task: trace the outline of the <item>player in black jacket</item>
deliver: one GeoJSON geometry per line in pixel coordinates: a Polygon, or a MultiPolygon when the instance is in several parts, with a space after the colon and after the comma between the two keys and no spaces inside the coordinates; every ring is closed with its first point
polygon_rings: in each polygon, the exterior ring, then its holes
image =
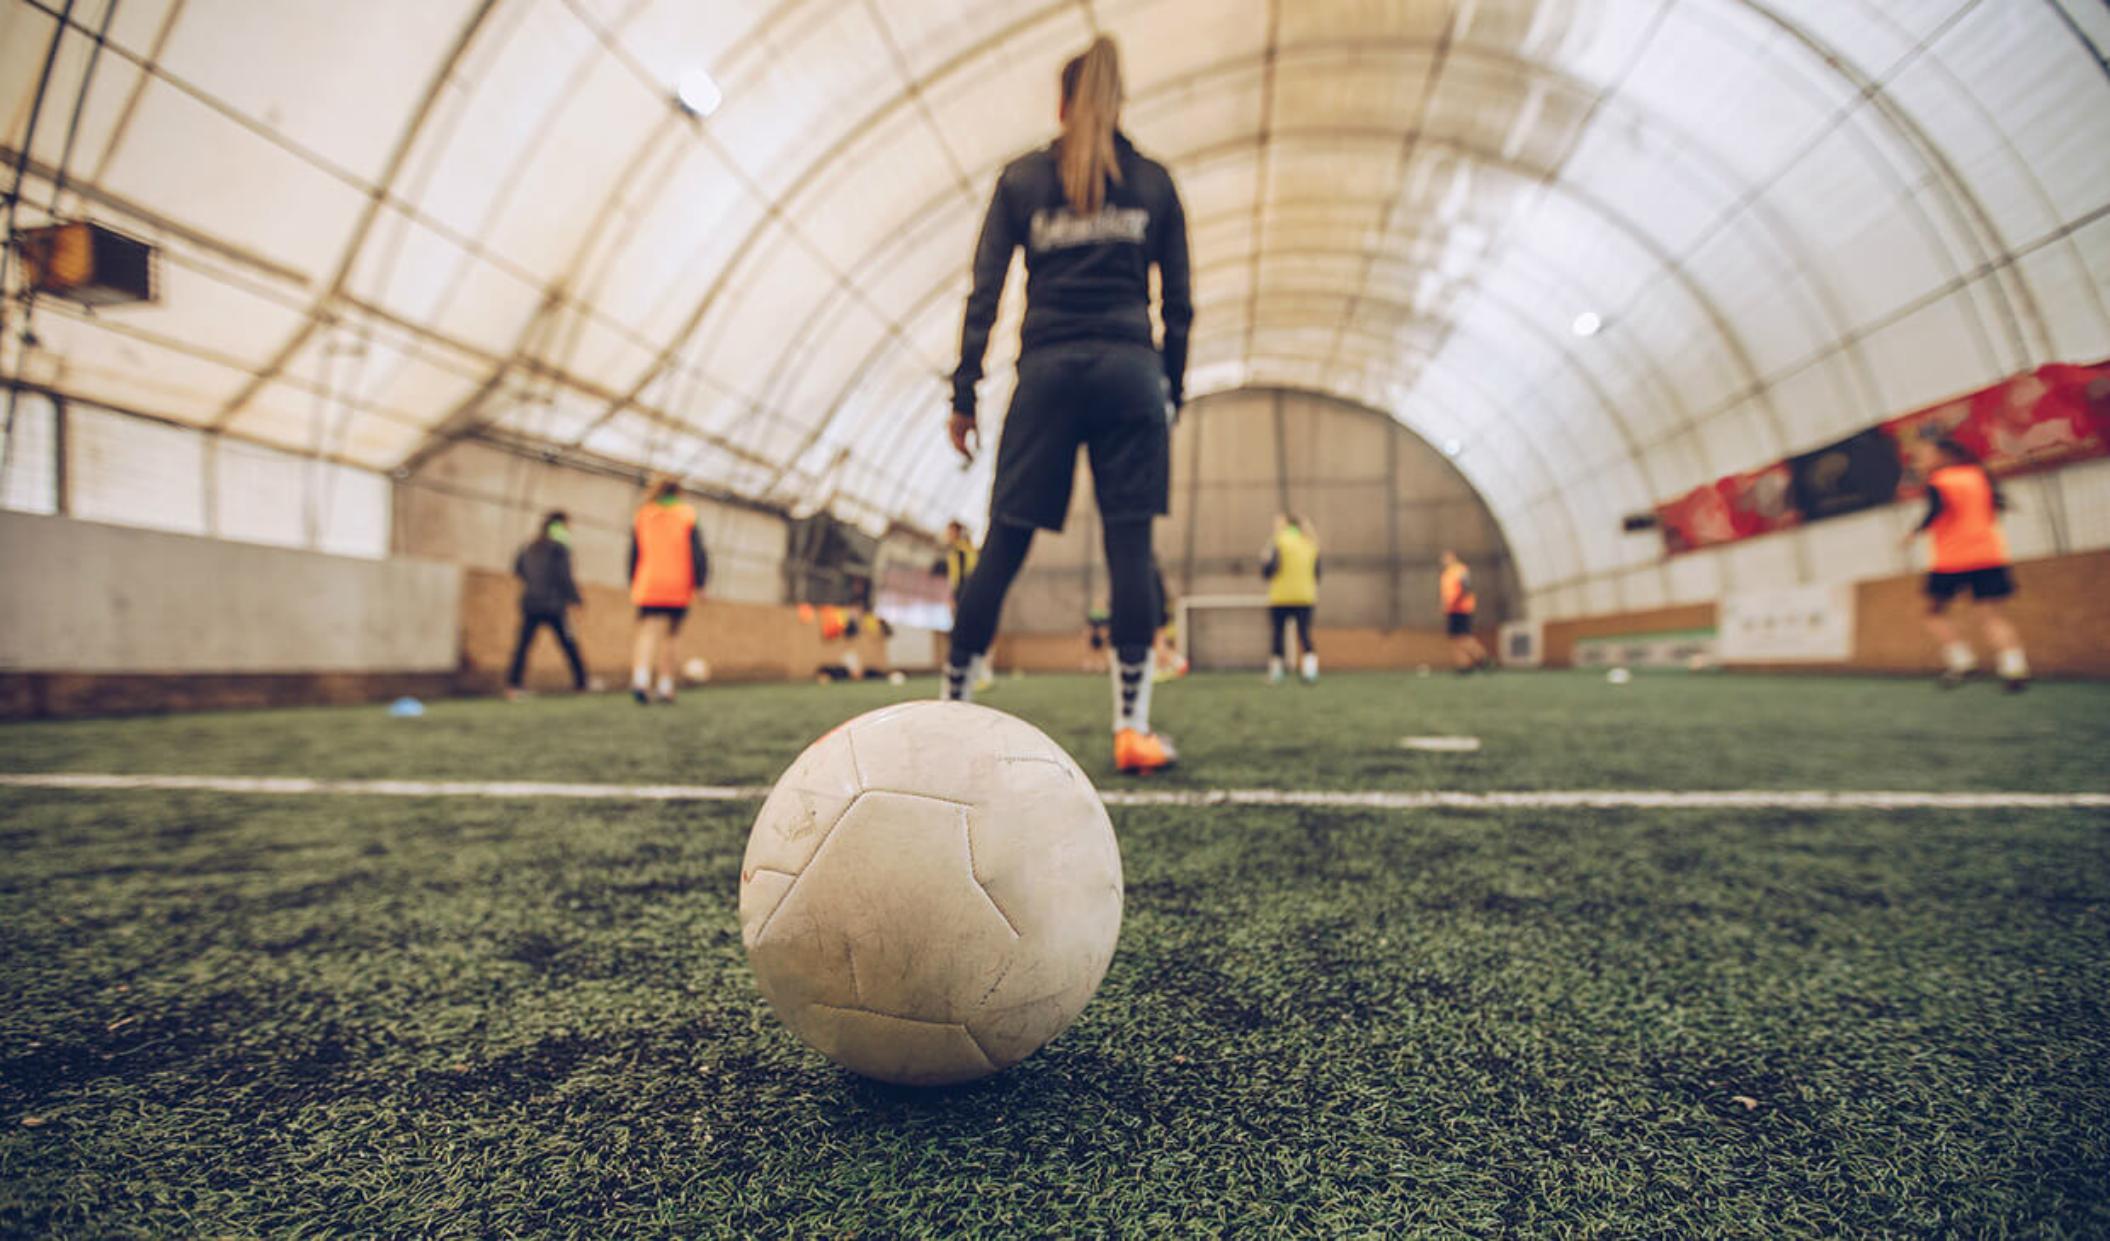
{"type": "Polygon", "coordinates": [[[556,636],[572,672],[575,690],[587,688],[587,675],[569,624],[568,609],[582,603],[573,575],[569,547],[568,514],[554,510],[545,516],[538,537],[519,552],[513,569],[523,585],[520,601],[522,615],[520,629],[508,672],[506,697],[518,697],[528,651],[538,629],[547,624],[556,636]]]}
{"type": "Polygon", "coordinates": [[[1137,773],[1163,769],[1177,759],[1168,741],[1149,727],[1151,647],[1158,606],[1152,580],[1151,522],[1169,510],[1169,428],[1180,404],[1192,310],[1186,226],[1180,200],[1167,169],[1140,154],[1116,127],[1122,95],[1118,51],[1103,35],[1062,69],[1061,135],[1053,144],[1011,162],[999,179],[978,243],[953,390],[950,432],[954,447],[970,462],[979,445],[975,390],[1013,249],[1025,247],[1027,303],[1017,384],[997,454],[989,535],[958,606],[945,685],[947,699],[969,698],[979,662],[992,641],[1005,595],[1038,529],[1062,529],[1080,446],[1089,453],[1109,564],[1117,768],[1137,773]],[[1151,266],[1158,267],[1164,340],[1154,341],[1149,307],[1151,266]]]}

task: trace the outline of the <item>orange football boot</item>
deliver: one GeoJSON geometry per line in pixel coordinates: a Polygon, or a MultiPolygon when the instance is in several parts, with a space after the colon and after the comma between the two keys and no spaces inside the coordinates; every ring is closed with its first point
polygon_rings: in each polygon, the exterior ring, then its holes
{"type": "Polygon", "coordinates": [[[1144,733],[1134,729],[1122,729],[1116,733],[1114,740],[1114,756],[1116,769],[1123,774],[1146,775],[1165,770],[1177,764],[1178,755],[1169,738],[1160,733],[1144,733]]]}

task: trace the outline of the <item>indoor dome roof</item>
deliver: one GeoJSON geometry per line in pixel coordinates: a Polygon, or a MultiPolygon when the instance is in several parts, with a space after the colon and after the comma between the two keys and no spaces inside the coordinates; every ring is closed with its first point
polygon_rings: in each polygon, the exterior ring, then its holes
{"type": "MultiPolygon", "coordinates": [[[[987,475],[957,468],[938,435],[974,234],[998,168],[1053,135],[1055,69],[1099,30],[1121,38],[1130,89],[1123,127],[1176,172],[1193,232],[1197,311],[1190,391],[1265,385],[1318,390],[1378,407],[1449,450],[1501,519],[1527,589],[1574,588],[1659,554],[1618,532],[1621,513],[2042,361],[2110,353],[2110,10],[2087,0],[737,0],[285,0],[79,0],[34,139],[28,203],[43,207],[63,158],[69,192],[59,203],[165,244],[160,304],[95,313],[44,303],[30,378],[79,397],[386,470],[459,433],[513,434],[660,469],[787,507],[825,502],[853,521],[933,526],[975,508],[987,475]],[[683,108],[676,88],[703,71],[724,97],[707,118],[683,108]],[[66,155],[69,115],[105,16],[108,37],[66,155]]],[[[60,0],[0,0],[0,62],[11,155],[21,145],[60,0]]],[[[1002,410],[1019,308],[1015,281],[993,350],[984,408],[1002,410]]]]}

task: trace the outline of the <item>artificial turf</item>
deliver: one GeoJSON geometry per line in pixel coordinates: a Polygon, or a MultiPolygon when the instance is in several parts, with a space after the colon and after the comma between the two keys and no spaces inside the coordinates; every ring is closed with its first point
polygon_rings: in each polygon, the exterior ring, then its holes
{"type": "MultiPolygon", "coordinates": [[[[1639,810],[1380,813],[1274,807],[1115,809],[1128,881],[1122,944],[1099,996],[1053,1046],[985,1084],[935,1093],[875,1087],[834,1069],[787,1034],[754,993],[733,911],[750,805],[0,790],[0,1230],[10,1234],[784,1234],[1396,1233],[2104,1235],[2110,1215],[2110,814],[2099,810],[1694,813],[1639,810]]],[[[1889,682],[1661,676],[1615,690],[1594,677],[1546,675],[1467,681],[1368,676],[1271,691],[1246,678],[1195,678],[1160,699],[1190,756],[1185,783],[1310,788],[1748,787],[2101,789],[2110,688],[2052,685],[2018,698],[1889,682]],[[1406,732],[1480,735],[1475,755],[1399,752],[1406,732]]],[[[812,734],[899,691],[796,686],[709,690],[666,712],[608,699],[442,704],[416,722],[364,710],[277,712],[0,728],[0,764],[11,769],[765,783],[812,734]]],[[[990,697],[1043,725],[1104,777],[1102,683],[1036,677],[990,697]]]]}

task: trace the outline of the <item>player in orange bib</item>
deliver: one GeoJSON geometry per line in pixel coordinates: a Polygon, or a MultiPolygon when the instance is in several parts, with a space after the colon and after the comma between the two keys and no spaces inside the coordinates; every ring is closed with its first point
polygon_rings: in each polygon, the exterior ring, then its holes
{"type": "Polygon", "coordinates": [[[1949,689],[1960,684],[1977,670],[1977,656],[1944,613],[1951,600],[1967,590],[1971,595],[1987,641],[1997,651],[1997,671],[2009,692],[2022,691],[2031,677],[2018,632],[2005,613],[2004,601],[2014,593],[2009,550],[1997,515],[2006,506],[2000,490],[1976,455],[1952,438],[1913,440],[1909,453],[1927,481],[1928,512],[1922,522],[1905,537],[1908,544],[1923,530],[1930,537],[1931,559],[1925,589],[1929,602],[1927,627],[1941,647],[1945,665],[1940,684],[1949,689]]]}
{"type": "Polygon", "coordinates": [[[639,704],[675,701],[676,638],[691,604],[708,579],[708,560],[702,544],[695,509],[681,500],[679,485],[671,478],[659,478],[651,486],[651,498],[634,516],[629,558],[632,600],[638,610],[633,656],[632,695],[639,704]],[[651,675],[656,666],[656,685],[651,675]]]}
{"type": "Polygon", "coordinates": [[[1486,649],[1473,632],[1477,601],[1469,568],[1454,551],[1446,550],[1441,553],[1440,600],[1446,617],[1446,634],[1449,639],[1456,671],[1464,675],[1476,669],[1492,669],[1493,663],[1486,649]]]}

